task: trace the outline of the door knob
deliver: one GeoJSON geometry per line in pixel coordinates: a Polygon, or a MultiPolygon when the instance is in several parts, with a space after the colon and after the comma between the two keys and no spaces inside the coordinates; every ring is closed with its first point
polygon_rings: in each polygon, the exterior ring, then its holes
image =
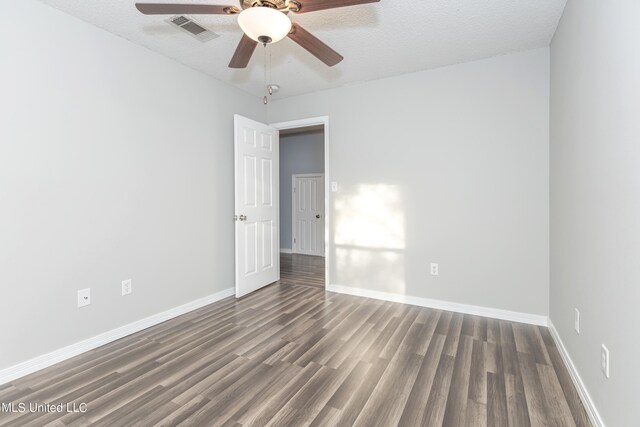
{"type": "Polygon", "coordinates": [[[239,218],[240,221],[245,221],[247,220],[247,216],[245,215],[240,215],[239,218]]]}
{"type": "Polygon", "coordinates": [[[318,220],[320,218],[320,214],[317,214],[316,217],[318,220]]]}

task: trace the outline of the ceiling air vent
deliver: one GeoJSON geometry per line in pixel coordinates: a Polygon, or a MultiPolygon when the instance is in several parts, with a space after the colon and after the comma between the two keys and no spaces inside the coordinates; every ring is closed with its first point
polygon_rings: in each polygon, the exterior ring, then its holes
{"type": "Polygon", "coordinates": [[[185,16],[176,16],[167,20],[172,25],[177,27],[181,29],[202,42],[206,42],[215,39],[220,35],[210,31],[203,27],[192,19],[185,16]]]}

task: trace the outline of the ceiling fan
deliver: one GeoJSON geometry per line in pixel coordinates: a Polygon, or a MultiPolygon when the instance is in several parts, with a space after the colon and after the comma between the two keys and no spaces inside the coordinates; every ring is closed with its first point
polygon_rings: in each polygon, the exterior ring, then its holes
{"type": "Polygon", "coordinates": [[[238,15],[238,23],[244,33],[229,65],[230,68],[245,68],[249,61],[258,43],[266,44],[278,42],[284,38],[288,37],[330,67],[336,65],[344,59],[341,55],[296,23],[292,23],[288,15],[291,11],[297,14],[335,8],[378,2],[381,0],[240,0],[241,9],[235,6],[192,4],[136,3],[136,8],[145,15],[214,14],[238,15]]]}

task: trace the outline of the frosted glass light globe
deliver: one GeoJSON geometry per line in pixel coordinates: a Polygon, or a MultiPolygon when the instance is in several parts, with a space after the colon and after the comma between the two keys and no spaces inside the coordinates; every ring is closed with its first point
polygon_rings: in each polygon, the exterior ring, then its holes
{"type": "Polygon", "coordinates": [[[238,23],[246,35],[257,42],[264,43],[274,43],[283,39],[290,32],[292,24],[288,16],[276,9],[265,7],[252,7],[241,12],[238,18],[238,23]]]}

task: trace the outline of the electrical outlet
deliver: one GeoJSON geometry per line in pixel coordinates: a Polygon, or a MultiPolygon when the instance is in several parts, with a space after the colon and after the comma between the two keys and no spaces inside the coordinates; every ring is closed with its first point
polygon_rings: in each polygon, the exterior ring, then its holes
{"type": "Polygon", "coordinates": [[[436,263],[431,263],[430,266],[430,274],[435,276],[439,275],[439,265],[436,263]]]}
{"type": "Polygon", "coordinates": [[[132,279],[129,279],[122,281],[122,295],[128,295],[132,293],[132,279]]]}
{"type": "Polygon", "coordinates": [[[77,295],[77,303],[78,307],[82,307],[90,305],[91,301],[90,290],[90,288],[85,288],[87,289],[78,290],[77,295]]]}
{"type": "Polygon", "coordinates": [[[610,378],[610,354],[608,348],[603,344],[602,343],[601,350],[601,369],[606,378],[610,378]]]}
{"type": "Polygon", "coordinates": [[[574,328],[576,332],[576,333],[580,334],[580,313],[578,309],[576,307],[574,310],[574,328]]]}

